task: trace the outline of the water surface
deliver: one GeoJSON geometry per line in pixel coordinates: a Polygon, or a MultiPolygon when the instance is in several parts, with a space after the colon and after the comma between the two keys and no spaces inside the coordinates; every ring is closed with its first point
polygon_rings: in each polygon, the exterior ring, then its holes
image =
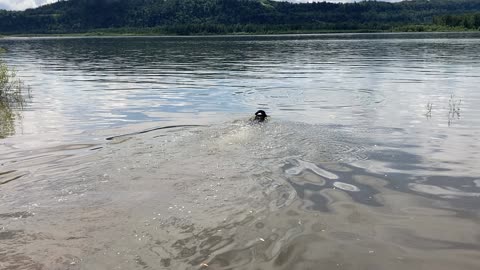
{"type": "Polygon", "coordinates": [[[14,127],[0,141],[0,266],[7,269],[319,269],[478,269],[480,265],[480,178],[477,163],[480,157],[480,74],[480,34],[380,34],[216,37],[48,38],[13,38],[0,40],[0,46],[7,49],[4,59],[30,87],[32,96],[25,109],[17,115],[14,127]],[[266,125],[250,125],[247,119],[256,109],[265,109],[272,117],[266,125]],[[170,126],[175,127],[134,134],[143,130],[170,126]]]}

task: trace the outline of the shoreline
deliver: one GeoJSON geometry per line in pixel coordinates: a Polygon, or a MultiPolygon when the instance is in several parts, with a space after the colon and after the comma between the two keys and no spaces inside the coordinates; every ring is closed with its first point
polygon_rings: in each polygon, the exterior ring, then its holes
{"type": "Polygon", "coordinates": [[[244,32],[240,33],[210,34],[206,33],[188,34],[183,35],[177,34],[163,34],[151,32],[150,33],[146,32],[142,33],[138,32],[131,32],[119,33],[104,31],[77,33],[66,33],[58,34],[54,33],[44,34],[22,34],[0,35],[0,39],[17,38],[86,38],[90,37],[94,38],[99,37],[150,37],[154,38],[158,37],[169,38],[198,38],[221,37],[235,37],[256,36],[260,37],[291,36],[313,36],[356,35],[377,34],[381,35],[412,34],[452,34],[475,33],[480,33],[480,31],[474,30],[465,30],[453,29],[450,31],[377,31],[373,30],[357,31],[298,31],[290,32],[268,33],[248,33],[244,32]]]}

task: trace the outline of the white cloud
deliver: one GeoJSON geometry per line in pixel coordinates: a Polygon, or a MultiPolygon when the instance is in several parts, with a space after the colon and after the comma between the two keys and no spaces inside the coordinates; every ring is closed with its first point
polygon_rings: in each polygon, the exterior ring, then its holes
{"type": "MultiPolygon", "coordinates": [[[[0,0],[0,9],[17,10],[24,10],[28,8],[34,8],[39,6],[42,5],[50,3],[56,2],[59,0],[0,0]]],[[[328,2],[341,2],[345,3],[350,2],[359,2],[362,0],[331,0],[328,2]]],[[[311,0],[290,0],[290,2],[314,2],[311,0]]],[[[402,0],[384,0],[382,1],[389,2],[398,2],[402,0]]],[[[316,1],[322,2],[325,0],[317,0],[316,1]]]]}
{"type": "MultiPolygon", "coordinates": [[[[343,3],[347,3],[360,2],[363,0],[276,0],[279,1],[286,1],[298,3],[305,2],[320,2],[327,1],[325,2],[343,3]]],[[[377,1],[388,2],[399,2],[404,0],[379,0],[377,1]]]]}
{"type": "Polygon", "coordinates": [[[2,9],[15,10],[24,10],[28,8],[33,8],[46,4],[55,2],[58,0],[0,0],[0,8],[2,9]]]}

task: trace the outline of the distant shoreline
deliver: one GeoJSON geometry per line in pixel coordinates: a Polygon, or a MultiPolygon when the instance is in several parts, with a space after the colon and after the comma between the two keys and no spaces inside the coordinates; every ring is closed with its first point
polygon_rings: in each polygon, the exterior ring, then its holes
{"type": "Polygon", "coordinates": [[[217,34],[219,33],[206,33],[184,34],[158,33],[151,31],[131,31],[133,32],[126,31],[124,32],[119,29],[115,29],[104,31],[96,31],[77,33],[45,33],[35,34],[31,33],[19,34],[6,34],[0,35],[0,38],[12,38],[16,37],[20,38],[39,37],[207,37],[240,36],[277,36],[300,35],[314,35],[357,34],[392,34],[425,33],[480,33],[478,30],[464,29],[455,29],[447,29],[437,30],[433,29],[430,31],[401,31],[401,29],[389,31],[373,30],[354,30],[356,31],[346,30],[332,31],[328,30],[310,31],[301,31],[269,32],[265,33],[259,32],[246,33],[248,32],[217,34]]]}
{"type": "Polygon", "coordinates": [[[51,4],[23,11],[0,11],[0,35],[15,36],[174,36],[245,35],[319,34],[338,33],[418,32],[459,32],[480,31],[480,0],[430,0],[404,1],[393,3],[378,1],[360,1],[352,3],[339,3],[321,2],[301,3],[267,0],[238,1],[230,0],[191,0],[187,1],[175,0],[152,1],[134,0],[111,1],[74,0],[70,1],[57,1],[51,4]]]}

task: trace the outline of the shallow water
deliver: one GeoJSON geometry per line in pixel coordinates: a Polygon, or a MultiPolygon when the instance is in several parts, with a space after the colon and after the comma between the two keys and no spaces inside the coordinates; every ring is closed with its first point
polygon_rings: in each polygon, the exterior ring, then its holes
{"type": "Polygon", "coordinates": [[[479,57],[480,34],[401,34],[235,37],[142,38],[21,38],[0,40],[0,45],[8,50],[3,59],[14,66],[31,89],[32,98],[16,120],[15,131],[0,141],[0,268],[11,269],[320,269],[478,269],[480,265],[480,179],[477,161],[480,157],[480,92],[479,57]],[[272,117],[266,125],[250,125],[246,119],[256,110],[265,108],[272,117]],[[139,131],[174,126],[143,133],[139,131]]]}

